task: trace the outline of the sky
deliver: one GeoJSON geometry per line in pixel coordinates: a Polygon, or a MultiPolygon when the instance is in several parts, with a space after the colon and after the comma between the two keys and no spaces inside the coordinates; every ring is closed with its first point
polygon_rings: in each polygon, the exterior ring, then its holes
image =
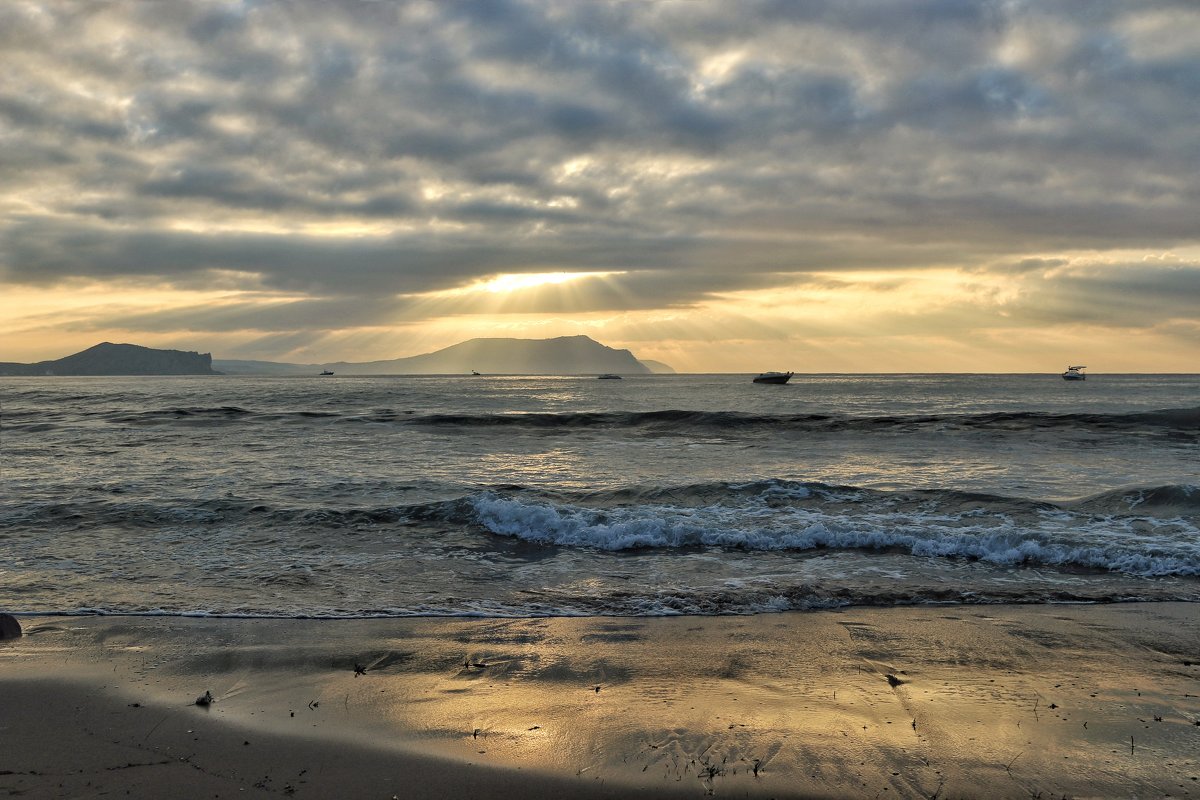
{"type": "Polygon", "coordinates": [[[0,19],[0,361],[54,359],[104,340],[214,353],[214,357],[316,362],[404,357],[483,335],[531,338],[582,334],[688,372],[1059,372],[1070,362],[1098,372],[1200,372],[1200,4],[1192,0],[628,0],[435,2],[4,0],[0,19]]]}

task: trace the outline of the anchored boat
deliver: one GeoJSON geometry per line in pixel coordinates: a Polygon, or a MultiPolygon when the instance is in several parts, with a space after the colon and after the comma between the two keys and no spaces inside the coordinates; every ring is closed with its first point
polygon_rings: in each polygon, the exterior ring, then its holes
{"type": "Polygon", "coordinates": [[[1081,371],[1087,368],[1084,366],[1069,366],[1065,372],[1061,376],[1064,380],[1071,381],[1082,381],[1086,380],[1086,375],[1081,371]]]}

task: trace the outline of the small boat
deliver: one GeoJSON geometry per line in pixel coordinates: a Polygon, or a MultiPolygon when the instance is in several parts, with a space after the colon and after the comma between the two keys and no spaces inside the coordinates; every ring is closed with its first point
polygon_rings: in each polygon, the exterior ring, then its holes
{"type": "Polygon", "coordinates": [[[335,374],[333,371],[329,370],[324,370],[319,374],[322,376],[331,376],[335,374]]]}
{"type": "Polygon", "coordinates": [[[1064,380],[1071,381],[1082,381],[1086,380],[1086,375],[1081,371],[1087,368],[1084,366],[1069,366],[1065,372],[1061,376],[1064,380]]]}
{"type": "Polygon", "coordinates": [[[478,372],[479,371],[471,370],[471,374],[474,376],[479,376],[482,374],[478,372]]]}
{"type": "Polygon", "coordinates": [[[620,380],[623,378],[621,376],[616,374],[607,373],[598,375],[597,378],[601,380],[620,380]]]}
{"type": "Polygon", "coordinates": [[[766,372],[759,375],[753,379],[753,383],[772,384],[780,385],[788,383],[794,372],[766,372]]]}

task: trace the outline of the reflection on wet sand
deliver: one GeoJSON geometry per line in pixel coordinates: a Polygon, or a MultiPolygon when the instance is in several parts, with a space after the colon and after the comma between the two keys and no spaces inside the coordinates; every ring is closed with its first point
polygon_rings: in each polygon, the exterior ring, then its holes
{"type": "MultiPolygon", "coordinates": [[[[214,699],[209,712],[233,729],[348,748],[379,747],[459,762],[644,789],[759,796],[803,794],[933,796],[993,795],[1164,794],[1198,790],[1200,742],[1200,624],[1187,604],[1141,604],[1124,606],[956,607],[848,611],[724,618],[319,621],[71,618],[26,620],[29,635],[0,649],[0,681],[32,676],[105,684],[100,695],[130,703],[176,707],[209,690],[214,699]]],[[[22,788],[8,775],[0,786],[22,788]]]]}

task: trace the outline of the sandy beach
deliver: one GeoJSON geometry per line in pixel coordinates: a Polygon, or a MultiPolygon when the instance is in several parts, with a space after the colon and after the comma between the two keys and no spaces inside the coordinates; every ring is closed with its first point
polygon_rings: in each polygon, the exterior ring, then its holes
{"type": "Polygon", "coordinates": [[[1147,797],[1200,795],[1200,618],[1193,604],[1144,604],[868,609],[717,618],[396,619],[351,621],[92,617],[24,617],[25,637],[0,643],[0,789],[20,797],[229,797],[257,793],[304,797],[536,797],[713,796],[736,797],[1147,797]],[[194,704],[207,691],[215,700],[207,708],[194,704]]]}

